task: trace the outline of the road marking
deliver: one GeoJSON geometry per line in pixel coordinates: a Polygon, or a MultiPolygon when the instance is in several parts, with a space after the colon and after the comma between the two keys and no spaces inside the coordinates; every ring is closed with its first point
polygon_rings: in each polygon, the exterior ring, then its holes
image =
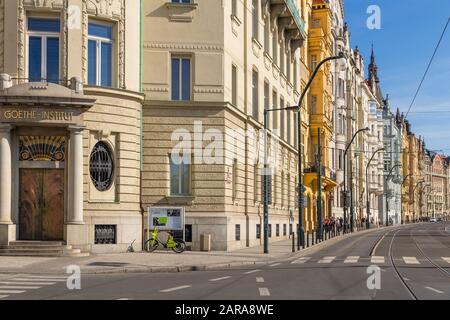
{"type": "Polygon", "coordinates": [[[9,297],[9,295],[0,295],[0,299],[3,299],[9,297]]]}
{"type": "Polygon", "coordinates": [[[254,270],[243,273],[245,274],[250,274],[262,271],[258,269],[256,270],[254,270]]]}
{"type": "Polygon", "coordinates": [[[319,260],[319,262],[317,263],[322,264],[328,264],[334,261],[336,257],[324,257],[323,259],[319,260]]]}
{"type": "Polygon", "coordinates": [[[417,258],[415,257],[403,257],[404,262],[407,264],[413,264],[417,265],[421,263],[417,260],[417,258]]]}
{"type": "Polygon", "coordinates": [[[351,264],[358,263],[358,262],[360,258],[359,256],[350,256],[346,258],[344,262],[346,264],[351,264]]]}
{"type": "Polygon", "coordinates": [[[427,289],[434,292],[441,294],[445,293],[444,292],[433,288],[431,287],[424,287],[427,289]]]}
{"type": "Polygon", "coordinates": [[[402,278],[406,281],[410,281],[410,279],[404,277],[402,278]]]}
{"type": "Polygon", "coordinates": [[[443,260],[450,264],[450,257],[442,257],[443,260]]]}
{"type": "Polygon", "coordinates": [[[0,290],[4,290],[2,289],[9,290],[18,290],[16,289],[23,290],[33,290],[43,288],[40,286],[0,286],[0,290]]]}
{"type": "Polygon", "coordinates": [[[292,264],[303,264],[307,262],[312,258],[310,257],[302,257],[298,259],[293,261],[293,262],[290,263],[292,264]]]}
{"type": "Polygon", "coordinates": [[[260,296],[270,296],[270,292],[269,292],[268,288],[259,288],[259,292],[260,296]]]}
{"type": "Polygon", "coordinates": [[[371,263],[376,264],[384,264],[385,262],[385,257],[381,256],[372,256],[371,261],[371,263]]]}
{"type": "Polygon", "coordinates": [[[2,281],[1,283],[0,281],[0,285],[29,285],[33,286],[34,285],[40,286],[53,285],[57,283],[53,282],[26,282],[6,281],[2,281]]]}
{"type": "Polygon", "coordinates": [[[265,281],[264,282],[264,278],[260,277],[257,277],[256,280],[257,283],[264,283],[265,281]]]}
{"type": "Polygon", "coordinates": [[[160,292],[165,293],[176,291],[189,288],[193,286],[189,285],[183,285],[185,286],[181,286],[167,289],[161,290],[160,291],[160,292]]]}
{"type": "Polygon", "coordinates": [[[69,277],[65,276],[49,275],[42,275],[38,276],[34,275],[22,275],[22,277],[30,278],[45,279],[49,278],[54,279],[63,279],[65,280],[69,277]]]}
{"type": "Polygon", "coordinates": [[[131,299],[128,298],[120,298],[115,300],[119,301],[127,301],[131,299]]]}
{"type": "Polygon", "coordinates": [[[276,263],[269,266],[270,267],[275,267],[281,265],[281,263],[276,263]]]}
{"type": "MultiPolygon", "coordinates": [[[[22,278],[14,278],[10,280],[14,280],[21,281],[34,282],[39,281],[39,279],[22,278]]],[[[50,278],[46,279],[42,279],[42,281],[59,282],[65,282],[68,280],[64,279],[53,279],[50,278]]]]}
{"type": "Polygon", "coordinates": [[[211,279],[208,281],[214,282],[224,280],[231,278],[231,276],[227,276],[219,278],[211,279]]]}
{"type": "Polygon", "coordinates": [[[18,294],[26,292],[27,291],[15,290],[0,290],[0,294],[18,294]]]}

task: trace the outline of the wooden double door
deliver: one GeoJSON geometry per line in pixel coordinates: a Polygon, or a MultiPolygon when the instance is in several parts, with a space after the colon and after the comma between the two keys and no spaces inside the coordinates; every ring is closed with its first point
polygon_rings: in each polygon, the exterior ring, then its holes
{"type": "Polygon", "coordinates": [[[64,208],[64,170],[60,169],[20,169],[20,190],[19,223],[19,240],[42,241],[58,241],[63,240],[64,208]]]}

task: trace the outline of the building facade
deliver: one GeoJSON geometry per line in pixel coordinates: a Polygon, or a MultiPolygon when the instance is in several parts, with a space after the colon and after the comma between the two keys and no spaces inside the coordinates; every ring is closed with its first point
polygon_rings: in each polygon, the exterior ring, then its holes
{"type": "Polygon", "coordinates": [[[383,109],[384,135],[384,146],[385,150],[384,155],[384,175],[385,179],[384,194],[384,198],[385,202],[384,211],[385,212],[384,219],[386,219],[386,212],[388,223],[399,224],[401,223],[401,184],[402,180],[401,171],[401,128],[398,124],[397,120],[397,116],[392,113],[388,98],[386,99],[386,103],[383,109]]]}
{"type": "Polygon", "coordinates": [[[138,2],[121,0],[105,1],[62,0],[48,1],[16,0],[1,1],[0,58],[0,179],[2,183],[0,190],[0,244],[4,245],[16,240],[41,241],[60,241],[84,251],[99,252],[124,251],[135,238],[139,247],[142,236],[141,222],[140,191],[140,116],[142,97],[140,93],[139,67],[139,24],[136,20],[140,13],[138,2]]]}
{"type": "MultiPolygon", "coordinates": [[[[302,51],[308,32],[307,28],[311,4],[307,1],[214,1],[200,0],[193,3],[168,3],[162,0],[143,2],[143,90],[146,96],[143,108],[143,144],[142,207],[177,205],[186,208],[186,227],[191,235],[186,241],[195,250],[200,249],[200,235],[211,234],[213,250],[230,250],[262,244],[263,208],[261,186],[263,161],[260,135],[248,134],[262,130],[264,109],[281,109],[298,103],[303,74],[308,67],[306,51],[302,51]],[[172,155],[179,144],[180,129],[185,141],[192,140],[192,145],[185,145],[182,165],[174,163],[172,155]],[[208,147],[215,141],[220,156],[211,159],[207,158],[208,147]]],[[[269,235],[272,240],[287,239],[291,230],[295,231],[298,216],[296,212],[297,122],[295,113],[286,111],[270,112],[268,124],[270,135],[269,149],[278,151],[272,161],[272,201],[269,211],[269,235]]],[[[306,225],[314,223],[312,206],[314,201],[307,201],[310,206],[305,212],[306,225]]],[[[304,149],[308,150],[308,130],[302,130],[304,149]]]]}

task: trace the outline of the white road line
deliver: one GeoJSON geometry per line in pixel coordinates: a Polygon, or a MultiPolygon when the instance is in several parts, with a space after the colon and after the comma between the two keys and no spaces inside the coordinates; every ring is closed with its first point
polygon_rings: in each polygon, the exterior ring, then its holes
{"type": "Polygon", "coordinates": [[[227,276],[219,278],[211,279],[208,281],[214,282],[224,280],[229,279],[232,277],[230,276],[227,276]]]}
{"type": "Polygon", "coordinates": [[[40,286],[0,286],[0,290],[33,290],[43,288],[40,286]]]}
{"type": "Polygon", "coordinates": [[[403,277],[404,280],[406,281],[410,281],[410,279],[408,278],[403,277]]]}
{"type": "Polygon", "coordinates": [[[257,277],[256,280],[257,283],[264,283],[265,281],[263,277],[257,277]]]}
{"type": "Polygon", "coordinates": [[[181,286],[167,289],[161,290],[160,291],[160,292],[165,293],[176,291],[189,288],[193,286],[189,285],[183,285],[185,286],[181,286]]]}
{"type": "Polygon", "coordinates": [[[269,266],[270,267],[275,267],[281,265],[281,263],[276,263],[269,266]]]}
{"type": "Polygon", "coordinates": [[[334,261],[336,257],[324,257],[323,259],[319,260],[319,262],[317,263],[322,264],[328,264],[334,261]]]}
{"type": "MultiPolygon", "coordinates": [[[[40,281],[39,279],[21,278],[14,278],[12,279],[9,280],[21,281],[32,282],[40,281]]],[[[68,280],[64,279],[53,279],[50,278],[46,279],[41,279],[42,281],[57,282],[65,282],[68,280]]]]}
{"type": "Polygon", "coordinates": [[[120,298],[115,300],[120,301],[126,301],[131,299],[125,298],[120,298]]]}
{"type": "Polygon", "coordinates": [[[445,293],[444,292],[431,287],[424,287],[427,289],[434,292],[441,294],[445,293]]]}
{"type": "Polygon", "coordinates": [[[22,275],[21,277],[31,278],[42,279],[48,279],[46,278],[55,279],[63,279],[65,280],[69,277],[65,276],[49,275],[42,275],[38,276],[34,275],[22,275]]]}
{"type": "Polygon", "coordinates": [[[384,264],[385,262],[385,257],[381,256],[372,256],[371,261],[371,263],[378,264],[384,264]]]}
{"type": "Polygon", "coordinates": [[[260,296],[270,296],[270,292],[269,292],[268,288],[259,288],[259,292],[260,296]]]}
{"type": "Polygon", "coordinates": [[[407,264],[413,264],[417,265],[421,263],[417,260],[417,258],[415,257],[403,257],[404,262],[407,264]]]}
{"type": "Polygon", "coordinates": [[[450,264],[450,257],[442,257],[442,259],[446,262],[450,264]]]}
{"type": "Polygon", "coordinates": [[[0,290],[0,294],[18,294],[26,292],[27,291],[19,290],[0,290]]]}
{"type": "Polygon", "coordinates": [[[0,281],[0,285],[29,285],[34,286],[32,285],[44,286],[57,284],[54,282],[25,282],[7,281],[2,281],[1,283],[0,281]]]}
{"type": "Polygon", "coordinates": [[[292,264],[303,264],[307,262],[312,258],[310,257],[302,257],[298,259],[293,261],[293,262],[290,263],[292,264]]]}
{"type": "Polygon", "coordinates": [[[262,271],[258,269],[257,270],[253,270],[243,273],[246,274],[250,274],[262,271]]]}
{"type": "Polygon", "coordinates": [[[349,256],[345,259],[344,263],[347,264],[351,264],[358,263],[358,262],[360,258],[359,256],[349,256]]]}
{"type": "Polygon", "coordinates": [[[3,299],[9,297],[9,295],[0,295],[0,299],[3,299]]]}

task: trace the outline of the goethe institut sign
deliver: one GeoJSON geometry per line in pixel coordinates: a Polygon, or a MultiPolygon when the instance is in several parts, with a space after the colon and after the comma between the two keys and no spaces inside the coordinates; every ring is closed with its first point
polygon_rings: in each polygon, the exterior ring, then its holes
{"type": "Polygon", "coordinates": [[[0,108],[0,122],[48,122],[71,123],[77,123],[81,120],[80,117],[80,110],[64,108],[27,108],[15,107],[13,108],[0,108]]]}

